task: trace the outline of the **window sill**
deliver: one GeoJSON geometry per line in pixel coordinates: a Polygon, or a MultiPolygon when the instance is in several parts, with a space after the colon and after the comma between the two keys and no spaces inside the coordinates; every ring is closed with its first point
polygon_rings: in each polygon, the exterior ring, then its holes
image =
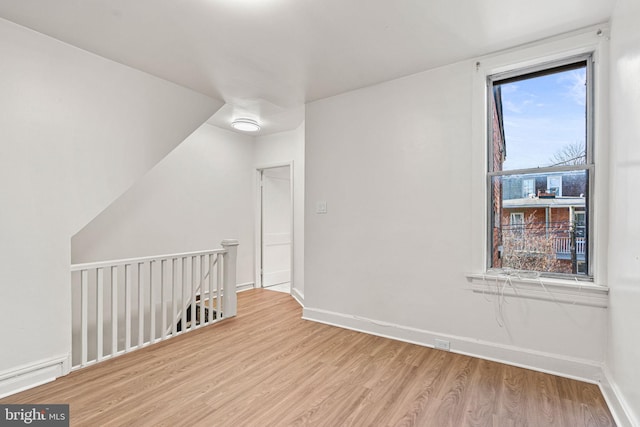
{"type": "Polygon", "coordinates": [[[524,298],[541,300],[573,305],[579,305],[606,308],[608,304],[608,297],[609,291],[608,287],[597,285],[587,282],[581,282],[574,280],[551,278],[526,278],[509,275],[490,273],[475,273],[465,275],[470,285],[469,289],[475,293],[481,293],[487,295],[495,295],[524,298]]]}

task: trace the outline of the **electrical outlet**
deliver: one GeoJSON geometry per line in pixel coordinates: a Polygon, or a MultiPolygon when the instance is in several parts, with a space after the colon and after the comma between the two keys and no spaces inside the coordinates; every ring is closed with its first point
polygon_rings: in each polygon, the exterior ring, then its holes
{"type": "Polygon", "coordinates": [[[437,339],[435,339],[435,348],[438,349],[446,351],[450,351],[450,342],[445,340],[437,339]]]}

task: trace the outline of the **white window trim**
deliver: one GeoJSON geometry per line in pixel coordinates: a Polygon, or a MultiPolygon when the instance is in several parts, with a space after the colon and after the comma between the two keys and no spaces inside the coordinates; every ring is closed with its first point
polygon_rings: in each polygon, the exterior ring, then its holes
{"type": "MultiPolygon", "coordinates": [[[[590,238],[593,245],[592,257],[593,285],[604,290],[607,273],[607,199],[608,153],[606,148],[608,135],[606,116],[606,87],[608,80],[608,24],[603,24],[479,58],[472,61],[473,88],[472,103],[472,201],[471,216],[473,233],[471,237],[472,253],[471,263],[472,271],[467,276],[468,280],[477,282],[479,277],[486,277],[489,253],[487,225],[488,221],[488,194],[486,174],[488,161],[487,138],[488,133],[487,108],[487,78],[492,75],[535,66],[560,60],[577,55],[592,53],[594,62],[593,105],[595,113],[593,119],[593,154],[594,162],[597,166],[597,175],[591,184],[593,201],[590,214],[595,224],[590,238]]],[[[553,283],[566,289],[574,289],[579,295],[589,282],[579,282],[574,279],[554,279],[553,283]]],[[[553,300],[535,292],[528,292],[526,286],[519,296],[553,300]]],[[[519,283],[511,278],[511,283],[519,283]]],[[[529,285],[530,280],[525,281],[529,285]]]]}
{"type": "Polygon", "coordinates": [[[522,212],[510,212],[510,225],[524,225],[524,213],[522,212]],[[517,221],[513,219],[517,217],[521,219],[517,221]]]}

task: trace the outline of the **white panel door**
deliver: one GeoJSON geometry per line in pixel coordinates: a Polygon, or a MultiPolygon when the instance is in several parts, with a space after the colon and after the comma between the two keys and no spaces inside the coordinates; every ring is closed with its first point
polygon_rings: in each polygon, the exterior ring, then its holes
{"type": "Polygon", "coordinates": [[[267,287],[290,282],[291,272],[291,231],[292,227],[291,208],[291,191],[289,166],[265,169],[262,172],[262,281],[263,287],[267,287]]]}

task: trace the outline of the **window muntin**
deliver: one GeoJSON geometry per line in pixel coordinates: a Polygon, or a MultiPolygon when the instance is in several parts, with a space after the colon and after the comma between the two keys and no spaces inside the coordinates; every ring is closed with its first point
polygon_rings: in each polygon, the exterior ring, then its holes
{"type": "Polygon", "coordinates": [[[591,273],[589,266],[589,225],[590,178],[593,172],[593,163],[590,156],[591,132],[592,67],[590,55],[572,60],[504,75],[489,76],[488,83],[490,97],[489,140],[490,233],[490,248],[489,267],[534,271],[547,275],[572,275],[588,277],[591,273]]]}

